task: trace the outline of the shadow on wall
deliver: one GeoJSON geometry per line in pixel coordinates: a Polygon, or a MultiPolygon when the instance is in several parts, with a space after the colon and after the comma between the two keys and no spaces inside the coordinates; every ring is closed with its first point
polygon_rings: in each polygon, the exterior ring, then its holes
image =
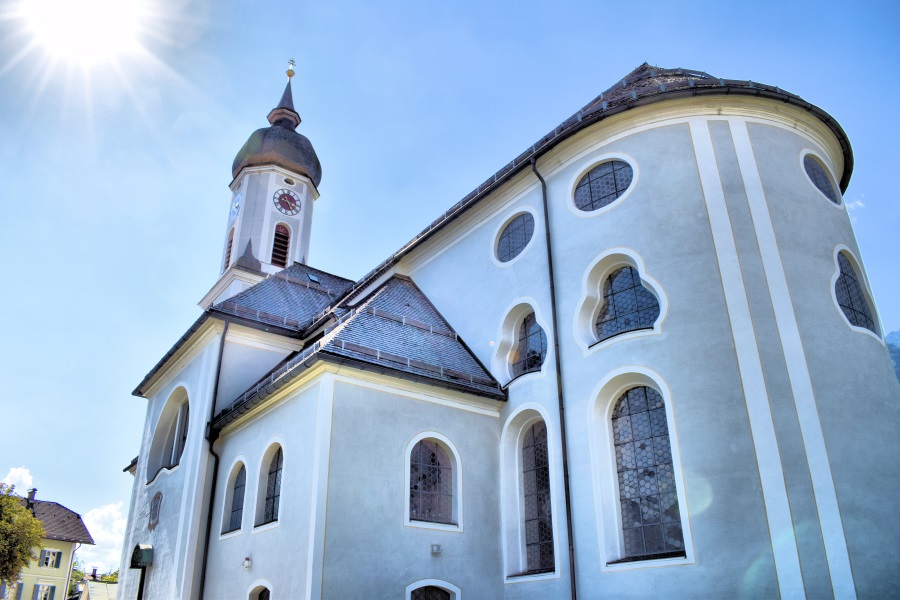
{"type": "Polygon", "coordinates": [[[887,335],[886,339],[890,356],[891,357],[898,380],[900,382],[900,329],[887,335]]]}

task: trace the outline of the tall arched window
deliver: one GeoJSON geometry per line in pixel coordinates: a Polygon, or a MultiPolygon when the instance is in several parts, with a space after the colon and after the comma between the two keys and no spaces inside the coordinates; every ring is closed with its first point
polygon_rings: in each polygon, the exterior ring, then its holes
{"type": "Polygon", "coordinates": [[[410,455],[409,518],[414,520],[456,525],[453,521],[453,480],[452,463],[447,453],[435,439],[423,439],[414,446],[410,455]]]}
{"type": "Polygon", "coordinates": [[[535,315],[532,311],[524,318],[520,327],[516,350],[512,354],[512,376],[517,377],[526,373],[540,370],[547,352],[547,338],[543,330],[537,322],[535,315]]]}
{"type": "Polygon", "coordinates": [[[546,424],[542,421],[538,421],[528,428],[522,444],[522,456],[525,538],[527,569],[526,574],[550,572],[555,569],[548,449],[546,424]]]}
{"type": "Polygon", "coordinates": [[[232,489],[230,513],[225,533],[235,531],[240,529],[242,524],[243,510],[246,485],[246,470],[242,464],[235,478],[232,489]]]}
{"type": "Polygon", "coordinates": [[[411,592],[410,599],[413,600],[451,600],[451,594],[447,590],[434,586],[427,586],[425,587],[417,588],[411,592]]]}
{"type": "Polygon", "coordinates": [[[595,324],[597,338],[601,341],[626,332],[645,329],[652,329],[660,313],[659,303],[656,298],[642,283],[638,271],[629,265],[614,270],[603,283],[603,302],[595,324]]]}
{"type": "Polygon", "coordinates": [[[276,225],[273,243],[272,256],[271,261],[273,265],[283,268],[287,266],[290,244],[290,231],[286,225],[280,223],[276,225]]]}
{"type": "Polygon", "coordinates": [[[878,335],[870,307],[856,272],[849,260],[843,252],[838,252],[837,257],[840,273],[835,284],[835,292],[837,301],[845,316],[852,325],[867,329],[878,335]]]}
{"type": "Polygon", "coordinates": [[[664,401],[660,393],[646,385],[629,389],[618,400],[612,414],[612,428],[616,459],[624,546],[624,560],[656,558],[660,555],[684,555],[684,544],[664,401]]]}
{"type": "Polygon", "coordinates": [[[223,267],[223,272],[229,267],[232,253],[234,237],[235,230],[236,229],[232,228],[229,233],[227,242],[224,262],[223,267]]]}
{"type": "Polygon", "coordinates": [[[278,519],[283,462],[283,453],[280,446],[270,463],[267,477],[266,492],[262,524],[273,522],[278,519]]]}
{"type": "Polygon", "coordinates": [[[161,469],[166,468],[170,469],[178,465],[185,449],[189,428],[190,419],[189,414],[189,402],[186,390],[180,387],[175,390],[167,401],[159,417],[150,451],[147,474],[148,481],[152,480],[161,469]]]}

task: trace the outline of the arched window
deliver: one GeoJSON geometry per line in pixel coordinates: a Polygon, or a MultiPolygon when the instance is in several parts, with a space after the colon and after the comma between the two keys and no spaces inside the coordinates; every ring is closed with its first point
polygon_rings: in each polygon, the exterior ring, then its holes
{"type": "Polygon", "coordinates": [[[262,586],[262,587],[255,589],[251,592],[249,596],[249,600],[270,600],[270,592],[268,588],[262,586]]]}
{"type": "Polygon", "coordinates": [[[290,244],[290,231],[286,225],[280,223],[276,225],[273,243],[272,256],[271,261],[273,265],[283,268],[287,266],[290,244]]]}
{"type": "Polygon", "coordinates": [[[500,262],[508,262],[520,254],[531,240],[534,232],[534,218],[530,212],[524,212],[511,219],[504,228],[499,237],[497,242],[496,253],[497,257],[500,262]]]}
{"type": "Polygon", "coordinates": [[[246,486],[246,470],[243,464],[241,465],[232,485],[230,510],[228,513],[228,518],[224,533],[235,531],[240,529],[242,525],[243,510],[246,486]]]}
{"type": "Polygon", "coordinates": [[[664,401],[660,393],[646,385],[629,389],[618,399],[612,414],[612,428],[616,459],[624,546],[624,560],[655,558],[659,555],[684,554],[684,544],[664,401]]]}
{"type": "Polygon", "coordinates": [[[525,316],[520,327],[517,347],[511,356],[512,370],[512,376],[517,377],[526,373],[540,370],[546,355],[547,347],[547,338],[543,330],[537,322],[534,312],[532,312],[525,316]]]}
{"type": "Polygon", "coordinates": [[[224,262],[223,267],[224,272],[229,267],[231,258],[233,245],[235,229],[233,227],[229,233],[227,242],[224,262]]]}
{"type": "Polygon", "coordinates": [[[189,430],[189,404],[186,391],[182,388],[178,388],[170,397],[162,411],[159,418],[151,447],[147,473],[148,481],[153,479],[162,468],[171,468],[178,465],[184,451],[189,430]]]}
{"type": "Polygon", "coordinates": [[[451,596],[450,592],[441,588],[434,586],[426,586],[415,589],[411,592],[410,599],[413,600],[451,600],[451,596]]]}
{"type": "Polygon", "coordinates": [[[526,574],[550,572],[555,568],[548,450],[546,424],[541,420],[529,427],[524,437],[522,448],[522,465],[523,479],[525,540],[527,569],[526,574]]]}
{"type": "Polygon", "coordinates": [[[271,461],[268,470],[265,499],[262,524],[271,523],[278,519],[283,462],[283,453],[280,446],[271,461]]]}
{"type": "Polygon", "coordinates": [[[840,197],[835,188],[831,178],[828,174],[824,166],[811,154],[806,154],[803,159],[804,168],[808,176],[817,189],[823,193],[829,200],[836,204],[840,204],[840,197]]]}
{"type": "Polygon", "coordinates": [[[843,252],[838,252],[837,257],[840,273],[835,284],[835,292],[837,301],[845,316],[852,325],[867,329],[878,335],[870,307],[856,272],[850,261],[843,252]]]}
{"type": "Polygon", "coordinates": [[[630,331],[652,329],[660,313],[659,303],[656,298],[642,283],[637,270],[630,266],[624,266],[612,272],[604,282],[602,306],[596,320],[595,329],[599,341],[630,331]]]}
{"type": "Polygon", "coordinates": [[[627,163],[620,160],[610,160],[597,165],[582,177],[576,187],[574,197],[575,204],[578,209],[588,212],[597,210],[611,203],[621,196],[631,185],[633,178],[633,168],[627,163]]]}
{"type": "Polygon", "coordinates": [[[410,456],[409,519],[414,520],[456,525],[453,521],[453,480],[452,463],[447,453],[435,439],[422,439],[415,445],[410,456]]]}

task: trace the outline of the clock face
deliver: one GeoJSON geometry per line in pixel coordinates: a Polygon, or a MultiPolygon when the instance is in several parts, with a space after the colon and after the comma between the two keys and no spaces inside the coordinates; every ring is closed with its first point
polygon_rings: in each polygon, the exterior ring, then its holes
{"type": "Polygon", "coordinates": [[[242,193],[239,192],[235,197],[231,205],[230,215],[230,219],[234,219],[240,211],[242,203],[242,193]]]}
{"type": "Polygon", "coordinates": [[[300,212],[301,207],[299,196],[293,191],[286,189],[281,189],[276,191],[273,197],[273,202],[280,212],[287,215],[295,215],[300,212]]]}

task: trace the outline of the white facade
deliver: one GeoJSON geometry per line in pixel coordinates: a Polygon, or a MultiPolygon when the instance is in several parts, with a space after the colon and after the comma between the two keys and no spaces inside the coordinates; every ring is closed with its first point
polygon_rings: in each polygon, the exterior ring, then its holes
{"type": "MultiPolygon", "coordinates": [[[[535,168],[546,183],[546,214],[541,181],[527,164],[342,300],[351,308],[395,274],[408,275],[506,391],[504,401],[335,362],[316,362],[218,431],[207,440],[207,423],[321,330],[304,340],[213,315],[198,324],[138,389],[149,403],[135,480],[123,568],[135,544],[152,544],[155,556],[146,576],[146,598],[211,598],[255,598],[263,587],[275,598],[408,598],[426,584],[445,590],[450,598],[572,598],[572,574],[580,598],[703,597],[889,597],[900,595],[900,559],[891,548],[900,531],[889,500],[900,485],[898,387],[845,204],[831,202],[808,177],[802,158],[811,152],[837,183],[846,171],[841,138],[817,115],[777,99],[721,93],[648,103],[585,126],[536,157],[535,168]],[[663,401],[684,551],[627,561],[612,413],[621,394],[642,385],[656,391],[663,401]],[[527,429],[540,421],[547,425],[553,563],[541,573],[528,574],[521,447],[527,429]],[[410,519],[410,451],[419,439],[436,439],[451,457],[453,505],[451,525],[410,519]],[[652,327],[600,340],[594,326],[602,309],[605,279],[619,267],[632,267],[660,306],[652,327]],[[574,189],[590,169],[612,159],[632,168],[632,183],[615,201],[593,212],[578,209],[574,189]],[[185,394],[190,405],[190,429],[178,465],[148,473],[154,441],[185,394]],[[871,309],[876,331],[850,324],[836,297],[840,252],[853,264],[871,309]],[[539,369],[515,378],[515,355],[521,323],[531,311],[547,338],[547,352],[539,369]],[[534,220],[533,234],[518,256],[504,263],[497,256],[497,240],[510,220],[527,211],[534,220]],[[269,464],[280,447],[283,457],[278,517],[262,525],[269,464]],[[246,474],[242,524],[227,534],[236,476],[242,465],[246,474]],[[158,524],[149,529],[151,502],[162,493],[158,524]],[[548,269],[548,238],[553,262],[553,293],[548,269]],[[564,453],[567,458],[569,503],[565,494],[564,453]]],[[[242,243],[251,240],[266,274],[276,218],[292,227],[291,261],[306,262],[315,188],[307,178],[274,167],[245,169],[232,186],[245,203],[228,225],[242,243]],[[287,176],[297,183],[303,206],[296,224],[277,214],[270,198],[287,176]]],[[[234,251],[219,283],[201,304],[206,308],[239,292],[234,251]]],[[[139,571],[122,568],[121,598],[136,598],[139,571]]]]}

